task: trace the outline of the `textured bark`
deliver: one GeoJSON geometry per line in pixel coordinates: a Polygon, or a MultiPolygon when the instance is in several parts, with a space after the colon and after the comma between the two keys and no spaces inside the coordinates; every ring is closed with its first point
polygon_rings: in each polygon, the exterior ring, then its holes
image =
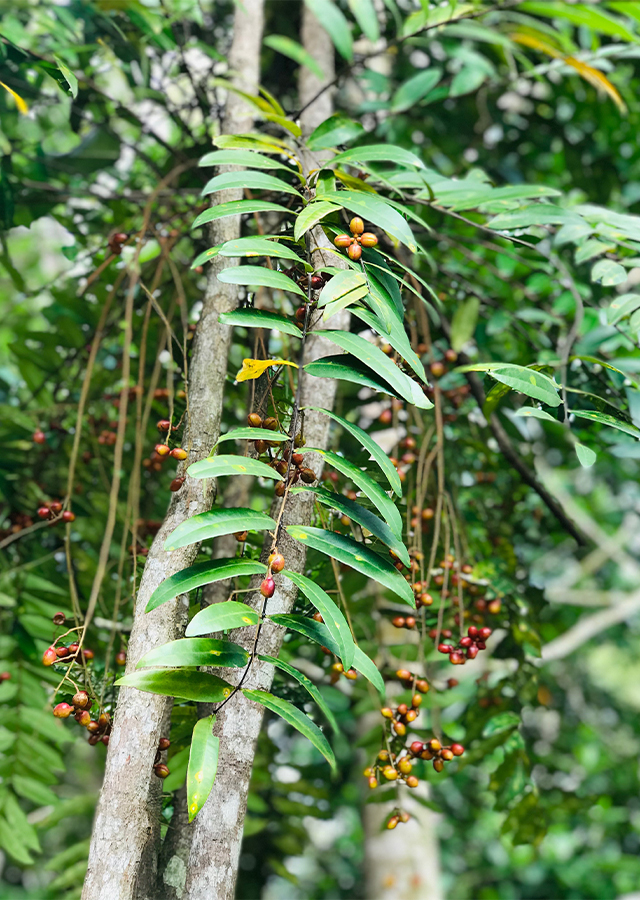
{"type": "MultiPolygon", "coordinates": [[[[158,740],[167,724],[172,700],[132,689],[121,689],[108,751],[106,770],[95,821],[89,857],[89,864],[82,897],[93,900],[145,900],[153,894],[160,834],[161,781],[153,774],[152,767],[158,740]]],[[[169,511],[151,547],[138,592],[127,660],[127,672],[133,671],[141,655],[182,635],[186,621],[187,599],[182,596],[149,614],[144,612],[149,596],[164,579],[193,563],[199,548],[195,545],[168,553],[163,550],[164,541],[182,521],[211,507],[215,487],[209,482],[187,478],[182,489],[172,496],[169,511]]],[[[230,333],[229,327],[218,324],[218,313],[234,308],[237,296],[235,287],[218,283],[211,263],[201,318],[197,329],[189,375],[189,414],[183,443],[190,453],[181,470],[207,454],[218,437],[230,333]]],[[[262,32],[262,0],[245,0],[237,6],[229,63],[239,87],[255,93],[259,79],[259,54],[262,32]]],[[[225,129],[232,132],[247,131],[253,124],[245,103],[233,93],[228,96],[225,129]]],[[[239,236],[239,219],[223,219],[209,230],[212,244],[239,236]]],[[[231,261],[219,261],[217,265],[228,265],[231,261]]]]}
{"type": "MultiPolygon", "coordinates": [[[[219,713],[213,730],[220,738],[220,753],[217,778],[207,802],[194,821],[190,854],[183,900],[230,900],[234,897],[248,792],[257,740],[263,720],[264,709],[239,693],[219,713]]],[[[303,7],[302,42],[319,62],[329,81],[333,76],[333,46],[315,18],[303,7]]],[[[332,409],[336,390],[336,381],[305,376],[301,369],[300,376],[303,380],[301,403],[332,409]]],[[[313,509],[313,496],[309,494],[293,495],[287,502],[282,524],[310,522],[313,509]]],[[[326,448],[330,418],[310,411],[305,417],[305,436],[308,446],[326,448]]],[[[290,612],[298,589],[285,579],[276,577],[277,589],[266,607],[269,614],[290,612]]],[[[278,545],[289,569],[303,573],[306,559],[306,547],[291,539],[283,529],[278,545]]],[[[259,635],[258,654],[278,656],[285,630],[266,620],[259,635]]],[[[332,113],[331,98],[328,92],[306,111],[302,121],[303,130],[308,133],[332,113]]],[[[273,679],[274,667],[255,659],[243,687],[269,690],[273,679]]],[[[320,227],[311,232],[311,246],[314,266],[336,265],[336,257],[322,252],[330,244],[320,227]]],[[[335,352],[336,347],[318,333],[309,337],[305,349],[304,363],[335,352]]],[[[300,101],[303,106],[318,91],[319,83],[303,66],[300,83],[300,101]]],[[[255,629],[238,629],[229,638],[251,650],[253,646],[255,629]]],[[[349,315],[345,310],[331,319],[331,327],[348,329],[349,315]]],[[[322,458],[317,454],[305,454],[305,462],[319,474],[322,468],[322,458]]],[[[262,609],[263,597],[255,590],[246,602],[258,610],[262,609]]],[[[237,669],[220,673],[230,682],[237,683],[240,676],[237,669]]],[[[276,501],[271,512],[276,518],[281,504],[276,501]]],[[[262,558],[268,554],[271,542],[267,538],[262,558]]]]}

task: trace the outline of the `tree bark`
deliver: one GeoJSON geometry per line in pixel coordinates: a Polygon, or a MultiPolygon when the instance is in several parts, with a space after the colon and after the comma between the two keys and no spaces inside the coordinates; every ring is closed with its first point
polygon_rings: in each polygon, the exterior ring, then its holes
{"type": "MultiPolygon", "coordinates": [[[[183,900],[230,900],[234,897],[248,793],[257,739],[262,725],[264,710],[262,706],[246,699],[240,691],[218,714],[213,731],[221,738],[217,777],[207,802],[194,821],[190,853],[183,900]]],[[[308,9],[303,7],[302,44],[318,60],[329,82],[333,77],[334,63],[332,43],[308,9]]],[[[302,380],[301,403],[332,409],[336,390],[336,381],[305,376],[301,367],[298,374],[302,380]]],[[[309,523],[313,511],[313,495],[299,494],[287,499],[282,525],[309,523]]],[[[324,449],[328,444],[329,418],[310,410],[305,417],[305,436],[307,445],[324,449]]],[[[304,572],[306,548],[290,538],[283,527],[277,549],[285,556],[287,568],[299,572],[304,572]]],[[[268,614],[290,612],[297,594],[296,585],[277,577],[277,588],[267,607],[268,614]]],[[[332,113],[331,95],[328,91],[304,112],[302,122],[303,132],[308,134],[332,113]]],[[[266,620],[261,630],[258,653],[278,657],[285,630],[266,620]]],[[[269,690],[273,681],[274,667],[255,659],[242,686],[253,689],[269,690]]],[[[320,227],[311,231],[311,249],[314,267],[337,264],[335,255],[323,252],[330,244],[320,227]]],[[[317,333],[310,336],[305,347],[304,363],[335,352],[335,345],[317,333]]],[[[303,66],[300,78],[300,100],[302,107],[314,97],[321,85],[303,66]]],[[[229,638],[251,650],[253,645],[255,629],[237,629],[229,638]]],[[[349,313],[344,310],[330,320],[332,327],[349,329],[349,313]]],[[[305,454],[305,463],[320,475],[323,459],[317,454],[305,454]]],[[[257,590],[249,595],[248,604],[260,611],[264,600],[257,590]]],[[[228,680],[237,684],[239,677],[238,669],[219,673],[228,680]]],[[[277,518],[281,503],[276,500],[271,513],[277,518]]],[[[266,538],[263,559],[270,550],[270,538],[266,538]]]]}
{"type": "MultiPolygon", "coordinates": [[[[120,691],[107,758],[106,771],[95,820],[82,898],[95,900],[146,900],[154,891],[160,833],[161,782],[153,773],[152,766],[159,738],[168,722],[172,699],[125,688],[120,691]]],[[[208,453],[218,437],[231,329],[218,323],[218,315],[237,306],[237,287],[218,282],[215,276],[222,266],[237,265],[237,261],[219,259],[210,264],[202,313],[196,333],[189,377],[189,414],[182,443],[190,452],[180,471],[208,453]]],[[[216,491],[213,483],[187,478],[181,490],[172,496],[169,510],[149,552],[137,597],[127,660],[127,672],[132,672],[143,654],[183,635],[188,604],[184,596],[148,614],[144,611],[150,595],[163,580],[191,564],[198,553],[198,544],[168,553],[162,548],[167,537],[185,519],[210,508],[216,491]]],[[[252,93],[257,91],[263,15],[263,0],[245,0],[236,7],[233,41],[228,61],[237,87],[252,93]]],[[[231,92],[226,107],[225,130],[233,133],[251,129],[252,119],[243,100],[231,92]]],[[[240,236],[240,218],[226,218],[211,226],[209,236],[213,244],[240,236]]],[[[241,192],[223,199],[241,199],[241,192]]]]}

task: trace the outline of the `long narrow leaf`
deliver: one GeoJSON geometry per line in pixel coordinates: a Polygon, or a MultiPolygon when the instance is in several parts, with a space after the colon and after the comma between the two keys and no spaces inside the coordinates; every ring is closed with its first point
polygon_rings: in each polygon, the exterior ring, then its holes
{"type": "Polygon", "coordinates": [[[282,660],[266,655],[258,655],[260,660],[271,664],[278,668],[292,677],[305,688],[324,714],[335,733],[339,733],[339,729],[335,717],[318,689],[312,681],[305,675],[293,666],[282,660]]]}
{"type": "Polygon", "coordinates": [[[184,638],[176,640],[155,648],[143,656],[141,660],[137,663],[136,668],[160,666],[165,667],[182,667],[205,666],[241,667],[246,665],[249,657],[248,652],[241,646],[232,642],[209,638],[184,638]]]}
{"type": "Polygon", "coordinates": [[[212,221],[229,216],[258,212],[278,212],[288,214],[290,211],[285,207],[278,204],[266,201],[256,200],[239,200],[219,204],[204,211],[196,217],[191,228],[195,228],[212,221]]]}
{"type": "Polygon", "coordinates": [[[272,518],[263,513],[257,512],[248,508],[237,508],[235,509],[215,509],[193,516],[180,524],[167,539],[164,545],[164,549],[170,551],[211,538],[243,531],[258,531],[276,528],[276,523],[272,518]]]}
{"type": "Polygon", "coordinates": [[[187,471],[189,476],[196,479],[215,478],[226,475],[253,475],[282,481],[283,477],[267,464],[253,458],[234,455],[227,455],[223,454],[200,460],[189,467],[187,471]]]}
{"type": "Polygon", "coordinates": [[[198,721],[193,729],[187,773],[187,800],[189,823],[193,820],[208,798],[214,783],[217,771],[219,751],[219,738],[211,733],[215,720],[215,714],[198,721]]]}
{"type": "Polygon", "coordinates": [[[257,328],[274,329],[298,338],[302,338],[302,333],[292,320],[283,315],[267,311],[248,308],[220,314],[219,321],[224,324],[241,326],[251,328],[257,328]]]}
{"type": "Polygon", "coordinates": [[[266,566],[258,561],[229,558],[198,563],[186,568],[164,580],[153,592],[144,611],[148,612],[180,595],[204,585],[231,578],[266,573],[266,566]]]}
{"type": "Polygon", "coordinates": [[[355,651],[355,646],[349,626],[341,610],[325,591],[312,581],[301,574],[284,569],[283,574],[296,585],[313,604],[322,615],[327,628],[334,638],[340,650],[339,655],[345,670],[351,668],[355,651]]]}
{"type": "Polygon", "coordinates": [[[187,626],[185,633],[187,637],[202,635],[257,624],[260,618],[257,612],[251,607],[237,601],[228,600],[220,603],[214,603],[198,612],[187,626]]]}
{"type": "Polygon", "coordinates": [[[184,669],[154,669],[143,671],[138,671],[124,676],[116,681],[116,686],[137,688],[139,690],[198,702],[217,703],[226,698],[232,692],[232,687],[225,681],[216,676],[206,673],[184,669]]]}
{"type": "Polygon", "coordinates": [[[306,298],[305,294],[295,281],[284,274],[264,267],[247,265],[238,267],[228,268],[220,272],[217,276],[218,280],[225,283],[272,288],[295,293],[306,298]]]}

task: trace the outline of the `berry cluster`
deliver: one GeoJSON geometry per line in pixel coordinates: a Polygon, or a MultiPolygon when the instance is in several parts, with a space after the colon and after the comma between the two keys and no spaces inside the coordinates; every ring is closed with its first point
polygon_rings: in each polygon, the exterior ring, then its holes
{"type": "Polygon", "coordinates": [[[408,670],[397,670],[396,675],[405,686],[413,689],[415,681],[415,692],[411,699],[411,706],[405,703],[401,703],[394,709],[390,707],[382,707],[381,712],[382,716],[392,722],[391,728],[398,737],[405,737],[407,730],[407,726],[416,720],[420,713],[419,708],[423,702],[422,694],[427,693],[430,687],[426,679],[414,677],[408,670]]]}
{"type": "Polygon", "coordinates": [[[393,830],[401,822],[406,823],[410,820],[411,816],[405,811],[397,809],[394,809],[386,823],[386,828],[389,830],[393,830]]]}
{"type": "Polygon", "coordinates": [[[162,753],[167,750],[170,745],[170,740],[165,737],[161,737],[159,740],[158,746],[153,765],[153,770],[157,777],[164,779],[171,773],[166,763],[162,763],[162,753]]]}
{"type": "Polygon", "coordinates": [[[375,234],[368,232],[364,232],[364,221],[359,217],[355,217],[350,220],[349,227],[352,234],[340,234],[333,240],[336,247],[347,250],[347,254],[352,261],[357,261],[362,257],[362,247],[375,247],[378,243],[378,239],[375,234]]]}
{"type": "MultiPolygon", "coordinates": [[[[282,442],[274,441],[268,441],[266,434],[264,439],[257,439],[253,443],[258,456],[267,454],[269,458],[269,465],[282,476],[287,478],[287,481],[278,481],[275,487],[275,495],[279,497],[284,496],[287,484],[292,485],[299,480],[306,484],[312,484],[316,479],[315,471],[304,465],[304,455],[299,452],[292,452],[289,442],[283,447],[282,442]],[[276,453],[271,452],[275,447],[276,453]]],[[[249,425],[254,428],[260,428],[273,431],[277,431],[279,427],[276,417],[269,416],[263,419],[258,413],[250,413],[247,420],[249,425]]],[[[295,449],[304,446],[305,440],[302,433],[298,433],[294,440],[295,449]]]]}
{"type": "Polygon", "coordinates": [[[63,504],[59,501],[50,501],[52,502],[42,504],[37,510],[37,514],[40,519],[59,520],[69,523],[74,521],[76,517],[72,511],[68,510],[63,511],[63,504]]]}
{"type": "Polygon", "coordinates": [[[467,659],[475,659],[479,651],[486,649],[486,641],[492,633],[492,629],[488,627],[478,628],[472,625],[468,627],[467,635],[462,637],[455,646],[447,643],[441,642],[437,648],[440,653],[449,654],[449,659],[452,664],[457,665],[464,665],[467,659]]]}
{"type": "MultiPolygon", "coordinates": [[[[56,648],[55,643],[47,648],[44,653],[42,659],[43,666],[50,666],[58,662],[74,662],[78,661],[79,645],[77,642],[73,642],[66,646],[62,645],[56,648]]],[[[85,662],[90,662],[94,657],[94,651],[88,648],[84,648],[80,651],[85,662]]]]}
{"type": "Polygon", "coordinates": [[[396,753],[384,749],[379,752],[373,765],[365,769],[363,774],[368,780],[369,789],[375,789],[378,785],[381,777],[388,781],[403,781],[409,788],[416,788],[419,784],[419,778],[412,773],[413,765],[411,757],[407,751],[399,758],[396,753]]]}
{"type": "Polygon", "coordinates": [[[88,692],[81,690],[74,694],[71,704],[64,702],[59,703],[54,707],[53,714],[56,718],[69,718],[72,714],[80,726],[86,728],[89,733],[88,743],[93,746],[100,742],[108,746],[111,729],[111,719],[107,712],[101,713],[96,720],[91,717],[91,702],[88,692]]]}
{"type": "Polygon", "coordinates": [[[456,757],[463,755],[465,751],[464,746],[458,743],[453,743],[449,746],[443,746],[438,739],[434,738],[426,742],[416,741],[412,742],[408,750],[409,757],[418,758],[427,761],[433,761],[433,767],[438,774],[443,771],[445,763],[452,760],[456,757]]]}

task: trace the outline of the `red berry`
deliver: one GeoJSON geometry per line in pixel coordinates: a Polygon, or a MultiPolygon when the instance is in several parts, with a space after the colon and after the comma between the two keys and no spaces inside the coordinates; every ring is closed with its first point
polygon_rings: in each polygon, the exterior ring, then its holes
{"type": "Polygon", "coordinates": [[[285,565],[285,560],[282,554],[274,553],[269,556],[268,560],[268,564],[272,571],[276,573],[280,573],[284,569],[285,565]]]}
{"type": "Polygon", "coordinates": [[[65,658],[70,655],[70,651],[69,651],[68,647],[62,646],[57,648],[56,649],[56,654],[58,658],[65,658]]]}
{"type": "Polygon", "coordinates": [[[260,592],[263,597],[268,598],[272,597],[275,591],[275,582],[273,578],[268,575],[262,582],[260,586],[260,592]]]}
{"type": "Polygon", "coordinates": [[[404,617],[400,616],[397,616],[392,619],[392,625],[397,628],[401,628],[405,627],[405,623],[406,621],[404,617]]]}
{"type": "Polygon", "coordinates": [[[91,721],[91,717],[90,713],[86,710],[79,710],[75,712],[75,717],[78,723],[83,727],[87,727],[91,721]]]}
{"type": "Polygon", "coordinates": [[[82,650],[85,661],[89,661],[93,660],[94,656],[94,651],[90,649],[87,648],[82,650]]]}
{"type": "Polygon", "coordinates": [[[472,625],[468,629],[468,635],[472,638],[476,638],[478,635],[478,629],[477,627],[472,625]]]}
{"type": "Polygon", "coordinates": [[[79,648],[79,644],[76,642],[72,642],[68,648],[71,655],[76,654],[79,648]]]}
{"type": "Polygon", "coordinates": [[[355,243],[348,246],[347,254],[352,261],[357,261],[361,258],[362,254],[362,248],[359,244],[355,243]]]}
{"type": "Polygon", "coordinates": [[[460,665],[464,664],[465,660],[464,656],[461,652],[457,651],[453,651],[450,655],[450,662],[455,665],[460,665]]]}
{"type": "Polygon", "coordinates": [[[43,507],[38,508],[37,513],[38,517],[42,519],[48,519],[50,515],[50,508],[46,506],[41,506],[43,507]]]}
{"type": "Polygon", "coordinates": [[[450,748],[455,756],[462,756],[465,751],[464,746],[458,743],[453,743],[450,748]]]}
{"type": "Polygon", "coordinates": [[[187,451],[182,448],[174,448],[170,454],[173,458],[178,460],[182,460],[186,459],[188,455],[187,451]]]}
{"type": "Polygon", "coordinates": [[[459,646],[463,648],[469,648],[473,643],[473,641],[471,637],[467,636],[462,638],[461,638],[459,642],[459,646]]]}
{"type": "Polygon", "coordinates": [[[492,633],[492,629],[488,627],[484,627],[479,630],[478,635],[481,641],[486,641],[492,633]]]}
{"type": "Polygon", "coordinates": [[[33,434],[32,439],[34,443],[42,445],[42,444],[46,443],[46,437],[43,431],[37,429],[33,434]]]}
{"type": "Polygon", "coordinates": [[[157,777],[164,779],[171,773],[167,765],[162,763],[154,765],[154,771],[157,777]]]}
{"type": "Polygon", "coordinates": [[[410,629],[414,628],[416,625],[416,620],[414,617],[410,616],[406,618],[405,623],[406,627],[410,629]]]}
{"type": "Polygon", "coordinates": [[[170,484],[170,491],[175,492],[179,491],[183,485],[185,480],[186,480],[184,476],[178,477],[172,480],[170,484]]]}
{"type": "Polygon", "coordinates": [[[3,671],[5,672],[0,672],[0,682],[7,681],[11,679],[11,673],[7,671],[3,671]]]}
{"type": "Polygon", "coordinates": [[[67,718],[74,712],[73,707],[69,704],[65,702],[56,705],[53,711],[53,715],[58,718],[67,718]]]}
{"type": "Polygon", "coordinates": [[[447,654],[451,653],[453,649],[451,645],[444,643],[440,643],[437,648],[439,653],[447,654]]]}
{"type": "Polygon", "coordinates": [[[94,720],[91,720],[86,727],[88,731],[92,734],[96,734],[100,729],[98,722],[94,720]]]}
{"type": "Polygon", "coordinates": [[[115,659],[116,665],[120,666],[124,666],[126,663],[126,653],[121,650],[116,654],[115,659]]]}
{"type": "Polygon", "coordinates": [[[423,749],[423,743],[420,741],[413,741],[410,746],[410,752],[415,755],[419,755],[423,749]]]}
{"type": "Polygon", "coordinates": [[[65,614],[59,610],[52,618],[53,624],[57,626],[61,626],[65,624],[66,618],[65,614]]]}
{"type": "Polygon", "coordinates": [[[166,750],[170,745],[170,741],[167,737],[162,737],[159,739],[158,748],[161,752],[162,751],[166,750]]]}
{"type": "Polygon", "coordinates": [[[476,646],[478,650],[485,650],[486,648],[486,643],[482,641],[477,641],[475,645],[476,646]]]}
{"type": "Polygon", "coordinates": [[[466,654],[467,658],[471,659],[475,659],[479,651],[477,644],[473,644],[467,648],[466,654]]]}
{"type": "Polygon", "coordinates": [[[75,521],[76,516],[71,510],[67,510],[62,513],[62,521],[69,523],[75,521]]]}
{"type": "Polygon", "coordinates": [[[159,431],[168,432],[171,427],[171,422],[165,419],[157,422],[157,427],[159,431]]]}
{"type": "Polygon", "coordinates": [[[109,744],[109,735],[105,734],[100,737],[100,741],[106,746],[109,744]]]}
{"type": "Polygon", "coordinates": [[[58,501],[54,501],[50,503],[50,508],[52,513],[56,514],[56,515],[60,513],[62,509],[62,504],[58,501]]]}
{"type": "Polygon", "coordinates": [[[100,740],[100,736],[97,734],[90,734],[88,741],[89,745],[95,746],[100,740]]]}
{"type": "Polygon", "coordinates": [[[161,457],[165,457],[171,452],[169,446],[165,444],[157,443],[154,448],[156,454],[161,457]]]}

